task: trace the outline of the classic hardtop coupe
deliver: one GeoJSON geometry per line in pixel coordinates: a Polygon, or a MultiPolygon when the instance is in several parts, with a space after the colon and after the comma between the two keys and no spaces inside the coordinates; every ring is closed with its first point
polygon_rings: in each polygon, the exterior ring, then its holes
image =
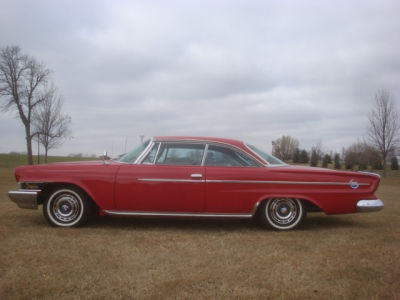
{"type": "Polygon", "coordinates": [[[43,213],[49,224],[63,227],[78,226],[84,224],[93,212],[102,215],[167,217],[258,218],[264,225],[280,230],[292,229],[299,225],[305,217],[307,211],[322,211],[328,214],[339,214],[360,212],[377,211],[383,207],[383,203],[374,194],[379,184],[380,176],[372,173],[352,172],[288,165],[255,147],[237,140],[203,137],[154,137],[117,160],[64,163],[16,167],[15,178],[19,185],[19,191],[9,191],[9,197],[22,208],[38,209],[38,205],[43,204],[43,213]]]}

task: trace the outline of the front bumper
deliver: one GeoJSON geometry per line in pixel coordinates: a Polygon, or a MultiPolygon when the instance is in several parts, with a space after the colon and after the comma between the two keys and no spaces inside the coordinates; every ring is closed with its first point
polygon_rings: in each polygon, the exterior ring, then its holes
{"type": "Polygon", "coordinates": [[[27,190],[21,189],[17,191],[9,191],[8,194],[9,198],[19,206],[17,207],[28,209],[36,209],[38,208],[38,204],[37,197],[41,190],[27,190]]]}
{"type": "Polygon", "coordinates": [[[383,202],[379,199],[371,199],[367,200],[359,200],[356,205],[357,211],[358,212],[372,212],[381,210],[384,206],[383,202]]]}

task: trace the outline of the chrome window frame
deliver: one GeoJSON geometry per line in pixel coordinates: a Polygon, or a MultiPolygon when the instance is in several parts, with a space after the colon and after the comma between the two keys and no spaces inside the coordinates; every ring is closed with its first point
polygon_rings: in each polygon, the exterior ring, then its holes
{"type": "Polygon", "coordinates": [[[148,145],[147,146],[143,151],[138,157],[135,161],[136,162],[130,163],[133,164],[137,164],[141,163],[141,162],[148,153],[152,148],[154,144],[154,140],[155,139],[151,138],[148,145]]]}
{"type": "Polygon", "coordinates": [[[206,143],[205,148],[203,155],[202,162],[201,161],[201,166],[205,166],[205,160],[207,156],[208,153],[209,143],[206,143]]]}
{"type": "MultiPolygon", "coordinates": [[[[131,165],[132,164],[138,164],[138,161],[142,159],[143,156],[147,155],[147,153],[151,150],[153,143],[154,145],[153,138],[150,139],[148,144],[144,149],[141,154],[137,157],[135,161],[131,162],[125,162],[119,161],[119,159],[115,161],[121,164],[131,165]]],[[[147,143],[147,140],[146,141],[147,143]]]]}
{"type": "Polygon", "coordinates": [[[154,165],[159,152],[161,146],[161,142],[153,141],[152,140],[152,145],[148,151],[143,157],[140,163],[141,164],[150,165],[154,165]],[[156,150],[155,158],[154,156],[153,162],[147,163],[145,163],[143,162],[153,149],[154,145],[156,145],[158,142],[157,152],[156,150]]]}

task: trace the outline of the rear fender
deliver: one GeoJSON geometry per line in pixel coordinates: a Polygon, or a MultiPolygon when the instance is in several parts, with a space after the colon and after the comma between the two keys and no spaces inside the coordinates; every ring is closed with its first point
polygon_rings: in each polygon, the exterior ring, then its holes
{"type": "Polygon", "coordinates": [[[322,211],[324,211],[323,207],[312,198],[299,194],[269,194],[261,197],[259,199],[255,204],[253,208],[252,213],[254,215],[256,214],[257,210],[261,203],[268,200],[268,199],[275,198],[288,198],[299,199],[310,203],[318,208],[322,211]]]}

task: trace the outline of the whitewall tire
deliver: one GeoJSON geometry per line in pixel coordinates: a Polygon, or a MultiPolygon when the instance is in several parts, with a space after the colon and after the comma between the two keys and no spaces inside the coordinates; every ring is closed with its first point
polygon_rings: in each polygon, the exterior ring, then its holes
{"type": "Polygon", "coordinates": [[[304,205],[300,199],[290,198],[271,198],[264,202],[261,207],[261,212],[260,216],[263,224],[277,230],[287,230],[295,228],[301,224],[306,215],[306,211],[304,205]]]}
{"type": "Polygon", "coordinates": [[[60,187],[60,188],[53,190],[48,196],[43,205],[43,213],[48,223],[53,226],[66,227],[76,227],[85,223],[90,215],[90,208],[91,206],[85,194],[75,188],[67,187],[69,188],[60,187]]]}

